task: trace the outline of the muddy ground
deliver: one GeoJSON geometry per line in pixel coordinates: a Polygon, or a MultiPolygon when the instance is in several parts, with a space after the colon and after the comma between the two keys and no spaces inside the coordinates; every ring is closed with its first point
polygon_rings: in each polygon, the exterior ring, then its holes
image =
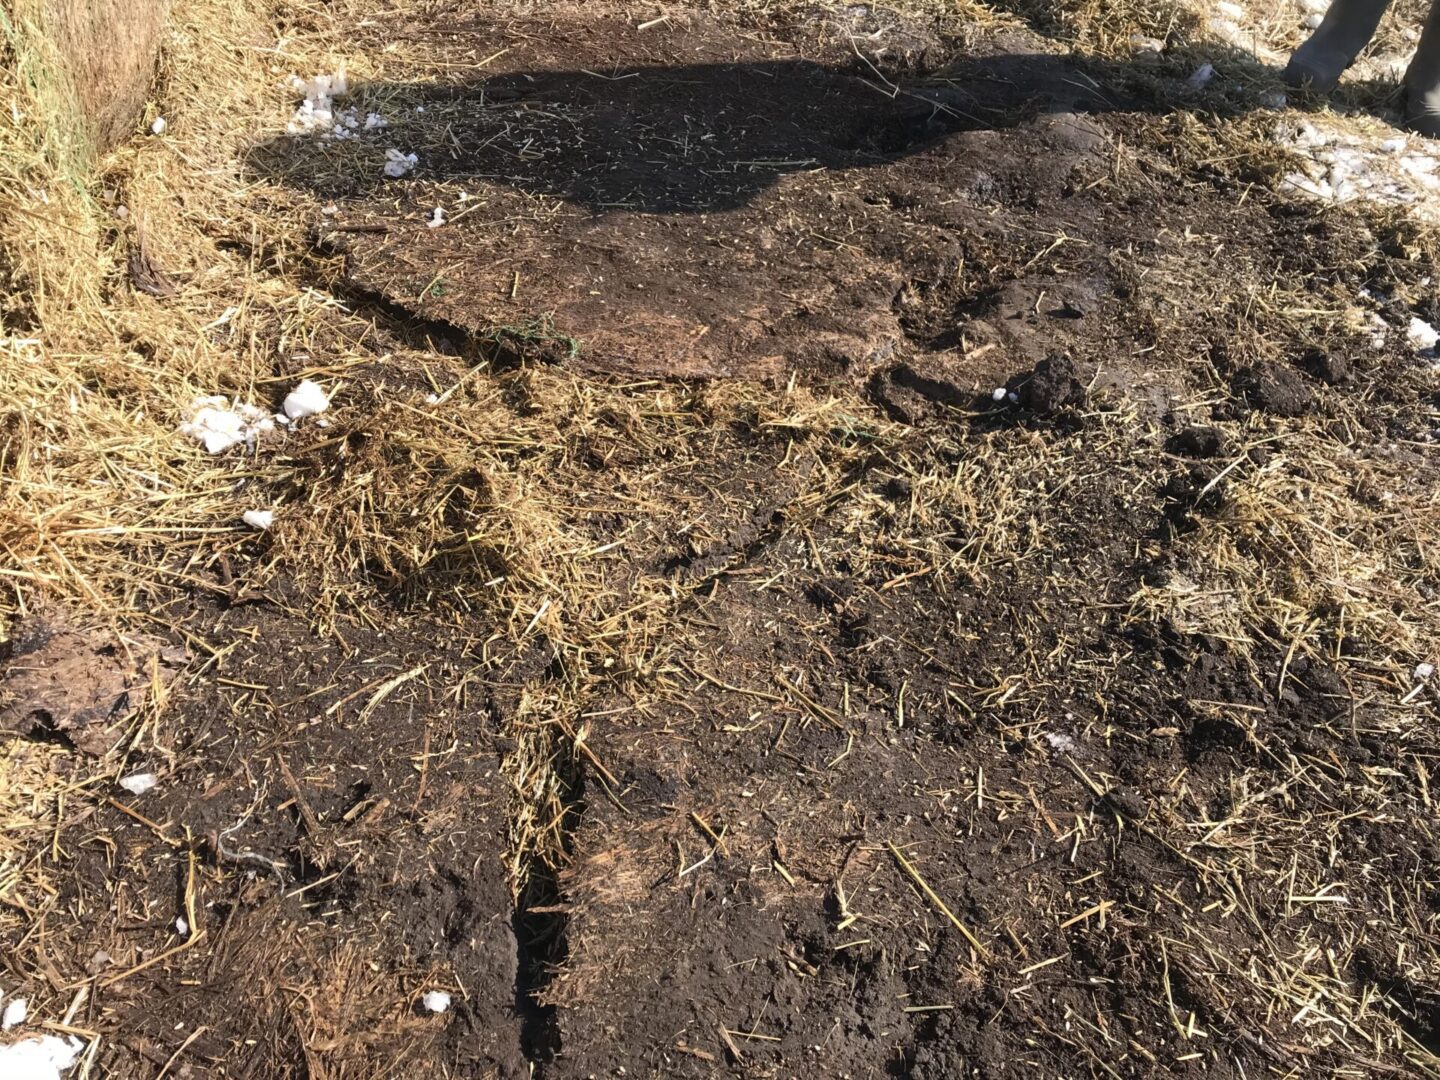
{"type": "Polygon", "coordinates": [[[271,268],[343,299],[327,331],[370,358],[347,368],[331,426],[291,438],[249,488],[376,531],[317,552],[285,528],[190,549],[153,620],[191,659],[170,684],[154,792],[74,802],[53,835],[59,885],[12,954],[39,1001],[81,999],[66,1023],[102,1036],[92,1075],[226,1077],[1208,1077],[1429,1075],[1440,1052],[1437,849],[1428,779],[1437,748],[1435,691],[1411,673],[1435,645],[1395,629],[1440,586],[1425,531],[1436,493],[1435,386],[1397,334],[1380,346],[1342,308],[1368,286],[1397,323],[1426,308],[1425,268],[1382,223],[1284,202],[1241,163],[1203,152],[1202,119],[1146,82],[1106,84],[1043,37],[1015,27],[958,34],[861,11],[743,20],[679,11],[662,27],[604,5],[493,18],[438,6],[375,14],[362,43],[425,35],[443,62],[358,87],[360,101],[398,116],[388,142],[421,151],[413,177],[380,182],[377,144],[316,152],[313,140],[257,136],[251,175],[314,205],[312,250],[271,268]],[[569,543],[526,564],[523,541],[542,518],[569,543]],[[446,542],[417,556],[415,516],[441,523],[446,542]],[[318,588],[325,558],[352,577],[341,599],[318,588]],[[1340,504],[1369,507],[1366,527],[1336,524],[1340,504]],[[436,988],[455,998],[442,1015],[420,1004],[436,988]],[[1375,563],[1370,589],[1339,570],[1375,563]]]}

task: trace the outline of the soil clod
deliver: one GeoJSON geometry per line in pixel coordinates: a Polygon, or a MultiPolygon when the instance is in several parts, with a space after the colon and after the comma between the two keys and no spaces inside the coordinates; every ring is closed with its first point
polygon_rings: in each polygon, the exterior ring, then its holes
{"type": "Polygon", "coordinates": [[[1233,381],[1236,391],[1250,407],[1281,417],[1298,418],[1312,411],[1315,401],[1313,392],[1294,368],[1272,361],[1267,361],[1244,367],[1237,371],[1233,381]]]}
{"type": "Polygon", "coordinates": [[[36,616],[23,623],[5,649],[7,654],[0,680],[0,730],[39,737],[57,734],[87,753],[102,754],[113,745],[118,725],[144,702],[148,689],[171,679],[182,655],[157,640],[133,634],[118,636],[57,616],[36,616]]]}
{"type": "Polygon", "coordinates": [[[1312,349],[1307,351],[1302,360],[1303,367],[1319,380],[1331,386],[1343,385],[1352,379],[1352,363],[1344,354],[1334,351],[1319,349],[1312,349]]]}
{"type": "Polygon", "coordinates": [[[1053,416],[1067,409],[1084,407],[1087,395],[1085,385],[1081,380],[1074,361],[1067,355],[1049,356],[1035,366],[1028,380],[1020,390],[1021,402],[1027,408],[1040,415],[1053,416]]]}
{"type": "Polygon", "coordinates": [[[1217,457],[1223,452],[1225,444],[1224,434],[1217,428],[1203,425],[1191,425],[1173,435],[1167,440],[1166,447],[1168,452],[1182,456],[1203,459],[1217,457]]]}

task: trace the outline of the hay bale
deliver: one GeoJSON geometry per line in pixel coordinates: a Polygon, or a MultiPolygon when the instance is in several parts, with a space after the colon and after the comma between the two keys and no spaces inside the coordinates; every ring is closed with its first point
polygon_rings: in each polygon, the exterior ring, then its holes
{"type": "Polygon", "coordinates": [[[163,26],[170,9],[170,0],[40,0],[44,30],[66,67],[81,112],[89,128],[88,135],[96,150],[104,152],[133,133],[152,86],[163,26]]]}

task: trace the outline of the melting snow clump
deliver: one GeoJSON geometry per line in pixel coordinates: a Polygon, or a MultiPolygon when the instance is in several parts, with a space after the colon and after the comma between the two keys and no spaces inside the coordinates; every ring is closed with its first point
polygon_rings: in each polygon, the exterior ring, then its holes
{"type": "Polygon", "coordinates": [[[152,773],[137,773],[123,778],[118,781],[120,787],[133,795],[138,796],[142,795],[153,789],[158,783],[157,777],[152,773]]]}
{"type": "Polygon", "coordinates": [[[386,150],[386,160],[383,170],[385,175],[392,178],[402,177],[414,170],[418,163],[418,158],[414,153],[406,154],[392,148],[386,150]]]}
{"type": "Polygon", "coordinates": [[[25,1021],[28,1015],[28,1004],[26,999],[17,997],[10,1000],[6,1005],[3,1012],[3,1017],[0,1017],[0,1028],[7,1030],[14,1028],[25,1021]]]}
{"type": "Polygon", "coordinates": [[[1130,43],[1142,58],[1151,58],[1160,56],[1165,51],[1165,43],[1159,39],[1138,34],[1131,36],[1130,43]]]}
{"type": "Polygon", "coordinates": [[[1374,312],[1368,312],[1367,317],[1367,327],[1370,332],[1370,339],[1372,346],[1378,349],[1384,346],[1388,337],[1389,328],[1384,319],[1374,312]]]}
{"type": "Polygon", "coordinates": [[[26,1039],[0,1048],[0,1075],[9,1080],[59,1080],[62,1074],[74,1066],[85,1046],[78,1038],[71,1036],[62,1039],[53,1035],[46,1035],[42,1037],[26,1039]]]}
{"type": "Polygon", "coordinates": [[[318,75],[307,82],[294,75],[290,76],[287,85],[304,99],[285,128],[288,134],[294,135],[331,133],[336,126],[337,119],[333,99],[348,94],[348,81],[345,69],[342,64],[334,74],[318,75]]]}
{"type": "Polygon", "coordinates": [[[1394,205],[1414,205],[1432,217],[1434,210],[1426,210],[1426,202],[1433,202],[1432,193],[1440,193],[1440,160],[1426,154],[1409,152],[1410,142],[1404,137],[1391,137],[1379,142],[1342,130],[1324,130],[1307,121],[1294,126],[1287,122],[1277,126],[1276,141],[1300,154],[1300,168],[1286,176],[1279,186],[1282,190],[1327,202],[1343,202],[1355,199],[1394,205]]]}
{"type": "Polygon", "coordinates": [[[245,511],[242,515],[242,521],[247,525],[258,530],[268,530],[273,526],[275,518],[274,512],[269,510],[260,510],[252,509],[245,511]]]}
{"type": "Polygon", "coordinates": [[[237,403],[232,407],[226,397],[218,395],[196,398],[191,405],[191,415],[180,427],[180,431],[202,443],[209,454],[219,454],[238,444],[252,445],[260,435],[274,429],[274,420],[263,410],[251,404],[237,403]]]}
{"type": "Polygon", "coordinates": [[[166,131],[168,124],[163,116],[155,118],[150,127],[151,133],[158,136],[162,134],[166,131]]]}
{"type": "Polygon", "coordinates": [[[1421,318],[1412,316],[1407,329],[1407,339],[1410,345],[1420,351],[1431,350],[1435,348],[1440,339],[1440,333],[1429,323],[1421,318]]]}
{"type": "Polygon", "coordinates": [[[354,138],[362,132],[374,131],[388,127],[388,121],[380,113],[370,112],[362,115],[356,107],[338,108],[334,99],[347,95],[349,88],[345,69],[342,64],[334,74],[317,76],[307,81],[295,75],[290,75],[286,85],[303,98],[286,127],[287,133],[293,135],[316,135],[323,139],[344,140],[354,138]]]}
{"type": "Polygon", "coordinates": [[[436,207],[433,212],[431,217],[426,223],[428,228],[438,228],[446,223],[444,208],[436,207]]]}
{"type": "Polygon", "coordinates": [[[1046,732],[1044,737],[1050,746],[1057,751],[1064,752],[1073,752],[1076,747],[1076,742],[1072,737],[1064,733],[1046,732]]]}
{"type": "Polygon", "coordinates": [[[429,991],[422,996],[422,1005],[429,1011],[437,1014],[446,1012],[451,1007],[452,999],[450,994],[442,991],[429,991]]]}
{"type": "Polygon", "coordinates": [[[329,399],[323,388],[311,380],[307,379],[299,383],[285,398],[282,406],[285,415],[293,421],[324,412],[329,406],[329,399]]]}
{"type": "Polygon", "coordinates": [[[1422,662],[1416,666],[1414,673],[1414,677],[1417,681],[1424,682],[1428,681],[1435,673],[1435,666],[1428,662],[1422,662]]]}

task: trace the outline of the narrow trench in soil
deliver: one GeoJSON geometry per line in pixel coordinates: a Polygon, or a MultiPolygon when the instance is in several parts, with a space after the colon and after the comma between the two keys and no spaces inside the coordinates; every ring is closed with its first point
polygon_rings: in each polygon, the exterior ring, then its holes
{"type": "Polygon", "coordinates": [[[533,852],[521,872],[523,878],[512,919],[517,955],[514,1010],[520,1026],[520,1046],[535,1078],[542,1078],[561,1050],[561,1038],[555,1006],[543,1000],[556,971],[568,956],[568,917],[560,883],[560,860],[571,854],[572,838],[585,811],[583,771],[570,750],[558,737],[550,736],[547,768],[554,772],[562,802],[559,853],[533,852]]]}

